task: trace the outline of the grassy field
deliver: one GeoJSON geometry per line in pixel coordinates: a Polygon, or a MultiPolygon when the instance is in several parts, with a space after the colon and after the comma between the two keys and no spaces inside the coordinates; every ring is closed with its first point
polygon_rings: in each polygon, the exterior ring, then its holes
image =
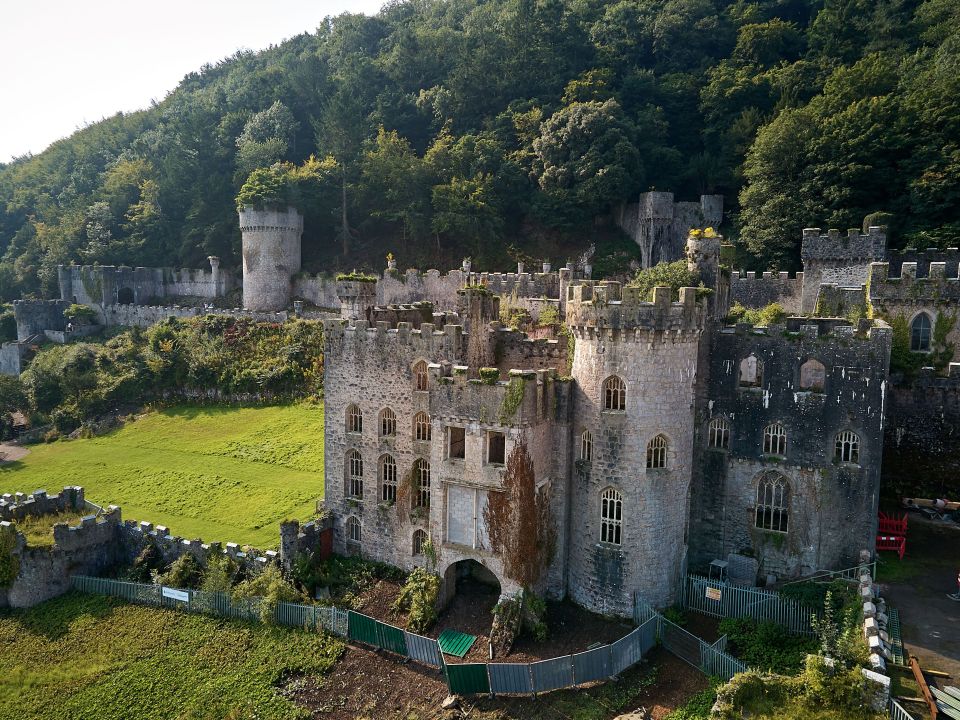
{"type": "Polygon", "coordinates": [[[110,598],[70,594],[23,612],[0,612],[0,720],[51,720],[58,718],[216,720],[281,720],[304,717],[304,713],[277,692],[286,679],[302,673],[318,674],[330,669],[343,648],[340,642],[318,634],[127,605],[110,598]]]}
{"type": "Polygon", "coordinates": [[[279,521],[289,517],[305,519],[313,515],[316,501],[323,495],[323,405],[307,403],[259,408],[179,407],[152,413],[104,437],[32,446],[30,454],[21,460],[0,466],[0,493],[45,489],[52,493],[67,485],[83,485],[88,499],[102,505],[119,504],[126,519],[144,520],[169,527],[173,534],[208,541],[235,542],[269,549],[279,544],[279,521]]]}

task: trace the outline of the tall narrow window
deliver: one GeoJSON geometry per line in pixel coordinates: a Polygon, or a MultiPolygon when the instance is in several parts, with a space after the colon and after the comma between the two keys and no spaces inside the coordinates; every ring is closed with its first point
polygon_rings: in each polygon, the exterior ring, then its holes
{"type": "Polygon", "coordinates": [[[714,418],[710,423],[708,429],[708,446],[714,448],[729,449],[729,435],[730,433],[729,424],[724,418],[714,418]]]}
{"type": "Polygon", "coordinates": [[[448,432],[448,458],[453,459],[465,459],[465,428],[453,426],[449,426],[447,430],[448,432]]]}
{"type": "Polygon", "coordinates": [[[487,449],[488,453],[487,460],[489,464],[504,464],[505,460],[505,436],[503,432],[490,431],[487,435],[487,449]]]}
{"type": "Polygon", "coordinates": [[[622,519],[622,495],[613,488],[607,488],[602,492],[601,499],[601,542],[616,545],[621,545],[622,519]]]}
{"type": "Polygon", "coordinates": [[[362,416],[362,412],[358,405],[354,404],[349,404],[346,410],[346,431],[352,433],[362,433],[363,423],[362,416]]]}
{"type": "Polygon", "coordinates": [[[381,411],[380,416],[379,429],[381,437],[391,437],[396,435],[396,413],[390,408],[386,408],[381,411]]]}
{"type": "Polygon", "coordinates": [[[413,368],[414,378],[414,386],[417,391],[424,391],[428,390],[428,367],[426,362],[421,360],[416,363],[413,368]]]}
{"type": "Polygon", "coordinates": [[[836,436],[835,447],[835,459],[841,462],[845,462],[859,464],[859,447],[860,439],[858,435],[851,431],[843,431],[836,436]]]}
{"type": "Polygon", "coordinates": [[[395,502],[397,493],[397,468],[395,460],[390,454],[382,456],[380,463],[381,501],[386,502],[395,502]]]}
{"type": "Polygon", "coordinates": [[[667,455],[668,443],[666,437],[662,435],[657,435],[647,444],[647,468],[654,469],[665,468],[667,464],[667,455]]]}
{"type": "Polygon", "coordinates": [[[351,515],[347,520],[346,526],[347,528],[347,534],[348,542],[360,544],[361,540],[361,525],[359,519],[351,515]]]}
{"type": "Polygon", "coordinates": [[[414,439],[417,441],[431,441],[431,424],[429,416],[423,412],[418,412],[414,417],[414,439]]]}
{"type": "Polygon", "coordinates": [[[592,433],[588,430],[584,430],[581,435],[580,452],[580,459],[586,462],[592,461],[592,433]]]}
{"type": "Polygon", "coordinates": [[[422,556],[424,553],[424,546],[426,545],[427,535],[425,531],[420,528],[413,533],[412,542],[412,554],[415,556],[422,556]]]}
{"type": "Polygon", "coordinates": [[[350,450],[347,455],[347,492],[349,497],[355,498],[359,499],[363,497],[363,462],[362,457],[357,450],[350,450]]]}
{"type": "Polygon", "coordinates": [[[758,482],[757,489],[755,512],[755,526],[760,529],[785,533],[788,529],[790,494],[789,485],[784,477],[776,473],[771,473],[762,476],[758,482]]]}
{"type": "Polygon", "coordinates": [[[763,441],[763,453],[770,455],[786,456],[786,435],[784,427],[779,423],[772,423],[764,428],[763,441]]]}
{"type": "Polygon", "coordinates": [[[763,367],[762,362],[756,356],[751,354],[740,362],[739,371],[739,385],[742,387],[758,387],[762,385],[763,367]]]}
{"type": "Polygon", "coordinates": [[[611,376],[603,383],[603,406],[605,410],[616,411],[625,411],[626,385],[620,377],[616,376],[611,376]]]}
{"type": "Polygon", "coordinates": [[[429,462],[423,459],[417,459],[414,464],[413,469],[414,499],[414,507],[430,508],[431,471],[429,462]]]}
{"type": "Polygon", "coordinates": [[[925,313],[920,313],[911,323],[911,351],[926,352],[930,350],[931,326],[930,317],[925,313]]]}

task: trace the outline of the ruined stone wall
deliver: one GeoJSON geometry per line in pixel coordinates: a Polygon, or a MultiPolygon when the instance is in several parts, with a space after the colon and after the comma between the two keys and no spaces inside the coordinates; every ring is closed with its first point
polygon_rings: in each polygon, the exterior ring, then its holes
{"type": "Polygon", "coordinates": [[[219,269],[219,258],[210,257],[211,269],[176,269],[167,267],[87,266],[58,266],[58,276],[61,300],[93,306],[105,306],[119,303],[130,304],[142,304],[155,303],[161,299],[182,297],[215,298],[224,296],[237,286],[237,280],[231,272],[219,269]]]}
{"type": "Polygon", "coordinates": [[[923,369],[914,377],[893,376],[889,390],[884,442],[883,487],[892,497],[907,496],[955,498],[960,494],[960,421],[960,364],[951,362],[947,375],[939,375],[931,369],[923,369]]]}
{"type": "Polygon", "coordinates": [[[730,296],[731,304],[738,303],[748,308],[762,308],[772,303],[779,303],[788,314],[801,313],[805,273],[799,271],[791,278],[789,272],[763,272],[759,278],[755,272],[739,270],[732,273],[730,280],[730,296]]]}
{"type": "Polygon", "coordinates": [[[25,345],[19,342],[10,342],[0,345],[0,374],[18,377],[24,368],[29,352],[25,345]]]}
{"type": "Polygon", "coordinates": [[[653,303],[641,302],[632,290],[613,283],[572,287],[568,308],[568,323],[576,339],[572,374],[575,380],[572,437],[575,453],[584,429],[593,434],[591,461],[577,460],[571,466],[571,505],[576,511],[569,553],[569,593],[573,600],[593,610],[624,615],[630,611],[635,590],[660,608],[675,603],[686,554],[688,509],[692,450],[694,390],[697,368],[698,341],[706,315],[705,303],[696,304],[694,288],[682,289],[680,303],[671,303],[669,288],[655,288],[653,303]],[[617,490],[623,497],[622,544],[601,543],[601,494],[607,487],[617,490]],[[626,409],[622,411],[604,409],[604,382],[614,374],[626,382],[626,409]],[[668,440],[667,465],[661,469],[647,469],[647,446],[661,433],[668,440]]]}
{"type": "Polygon", "coordinates": [[[691,229],[717,228],[723,221],[723,195],[702,195],[699,202],[674,202],[673,192],[654,192],[640,193],[638,202],[622,206],[614,219],[618,226],[640,246],[643,268],[651,267],[662,261],[671,262],[684,257],[687,237],[691,229]]]}
{"type": "Polygon", "coordinates": [[[886,325],[854,328],[840,320],[797,319],[768,329],[741,326],[718,329],[710,338],[708,364],[703,367],[696,420],[695,475],[691,514],[691,568],[699,568],[730,553],[751,554],[760,561],[760,572],[790,577],[820,569],[855,564],[860,550],[873,547],[879,493],[883,427],[891,333],[886,325]],[[756,528],[757,485],[765,472],[785,477],[790,489],[787,533],[756,528]],[[858,463],[835,461],[836,434],[849,430],[859,435],[858,463]],[[786,452],[782,456],[764,452],[764,427],[779,422],[786,431],[786,452]],[[725,448],[708,448],[710,421],[723,418],[729,425],[729,445],[725,448]],[[761,363],[761,380],[752,386],[741,385],[741,361],[752,355],[761,363]],[[823,376],[807,375],[800,368],[812,358],[823,365],[823,376]],[[807,390],[800,378],[809,377],[807,390]]]}
{"type": "Polygon", "coordinates": [[[64,488],[62,492],[51,496],[44,490],[37,490],[30,494],[19,492],[12,494],[8,493],[0,497],[0,519],[15,522],[26,517],[32,517],[78,510],[82,510],[86,507],[83,488],[70,486],[64,488]]]}
{"type": "Polygon", "coordinates": [[[803,230],[801,253],[804,269],[804,276],[801,312],[808,314],[814,313],[821,282],[833,282],[840,285],[860,286],[866,275],[866,269],[871,262],[884,260],[886,256],[886,233],[882,227],[870,227],[865,235],[855,228],[842,235],[839,230],[832,229],[822,235],[820,228],[807,228],[803,230]]]}
{"type": "Polygon", "coordinates": [[[246,310],[205,309],[196,307],[129,305],[113,305],[102,308],[101,316],[105,326],[148,327],[173,317],[178,318],[200,317],[209,314],[238,318],[246,318],[261,322],[285,322],[289,316],[288,311],[270,312],[254,312],[246,310]]]}
{"type": "Polygon", "coordinates": [[[24,341],[35,335],[43,335],[45,330],[64,330],[67,322],[63,314],[68,307],[70,303],[62,300],[15,300],[13,304],[15,318],[17,326],[17,341],[24,341]]]}

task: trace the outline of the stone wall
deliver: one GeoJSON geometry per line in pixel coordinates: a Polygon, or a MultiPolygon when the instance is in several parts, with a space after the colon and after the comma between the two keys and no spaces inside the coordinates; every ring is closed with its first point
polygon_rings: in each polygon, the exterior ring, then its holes
{"type": "Polygon", "coordinates": [[[711,334],[699,386],[694,451],[696,468],[691,516],[691,567],[701,567],[732,552],[752,555],[760,560],[761,572],[791,577],[821,569],[856,563],[860,549],[873,547],[879,494],[884,415],[891,336],[890,327],[863,321],[857,329],[841,320],[792,318],[785,327],[757,328],[742,326],[723,328],[711,334]],[[762,476],[785,479],[790,492],[786,533],[756,528],[757,488],[762,476]],[[857,463],[835,460],[836,437],[841,431],[853,431],[860,437],[857,463]],[[786,453],[769,452],[764,447],[764,428],[779,422],[786,432],[786,453]],[[710,447],[710,421],[725,420],[729,426],[728,447],[710,447]],[[741,383],[741,363],[752,355],[761,366],[758,383],[741,383]],[[811,360],[823,365],[817,372],[811,360]]]}
{"type": "Polygon", "coordinates": [[[764,272],[758,277],[756,272],[739,270],[732,273],[730,280],[730,304],[738,303],[748,308],[762,308],[772,303],[779,303],[789,315],[801,312],[804,281],[804,272],[797,272],[793,278],[788,272],[764,272]]]}
{"type": "Polygon", "coordinates": [[[194,307],[178,306],[113,305],[102,308],[102,319],[105,326],[148,327],[173,317],[180,318],[200,317],[206,315],[212,315],[251,319],[258,322],[285,322],[289,317],[288,311],[270,312],[255,312],[238,308],[230,310],[222,309],[206,309],[194,307]]]}
{"type": "Polygon", "coordinates": [[[643,268],[651,267],[662,261],[671,262],[684,257],[687,237],[691,229],[717,228],[723,221],[723,195],[702,195],[699,202],[674,202],[673,192],[646,192],[639,195],[638,202],[624,205],[614,218],[617,225],[640,246],[643,268]]]}
{"type": "Polygon", "coordinates": [[[303,217],[293,206],[283,210],[259,210],[245,208],[239,212],[239,222],[242,238],[243,280],[243,303],[245,308],[256,311],[282,311],[289,306],[291,299],[291,278],[301,271],[301,239],[303,228],[303,217]]]}
{"type": "Polygon", "coordinates": [[[14,376],[19,376],[25,366],[31,354],[29,347],[26,343],[16,342],[9,342],[0,345],[0,374],[14,376]]]}
{"type": "Polygon", "coordinates": [[[64,330],[67,322],[63,314],[69,306],[69,302],[61,300],[17,300],[13,302],[15,319],[17,326],[17,341],[25,341],[36,335],[43,335],[45,330],[64,330]]]}
{"type": "Polygon", "coordinates": [[[887,421],[885,427],[883,474],[884,486],[890,494],[927,497],[956,497],[960,492],[956,459],[960,456],[960,364],[951,362],[947,376],[941,376],[931,369],[923,369],[914,378],[894,377],[888,393],[887,421]]]}
{"type": "Polygon", "coordinates": [[[845,236],[838,230],[831,229],[824,235],[819,228],[807,228],[803,230],[801,253],[804,269],[803,293],[801,310],[805,315],[814,313],[821,282],[833,282],[840,285],[861,285],[871,262],[884,260],[886,256],[886,233],[884,228],[871,226],[866,234],[861,234],[858,228],[850,229],[845,236]]]}
{"type": "Polygon", "coordinates": [[[62,492],[49,496],[45,490],[37,490],[30,494],[19,492],[12,494],[7,493],[0,497],[0,519],[15,522],[24,518],[72,511],[83,510],[86,506],[83,488],[76,486],[69,486],[64,488],[62,492]]]}
{"type": "Polygon", "coordinates": [[[215,298],[224,296],[238,284],[231,273],[220,269],[218,257],[210,257],[211,269],[177,269],[166,267],[157,268],[117,266],[58,266],[58,276],[61,299],[68,302],[94,306],[106,306],[116,304],[149,304],[161,299],[182,297],[215,298]]]}

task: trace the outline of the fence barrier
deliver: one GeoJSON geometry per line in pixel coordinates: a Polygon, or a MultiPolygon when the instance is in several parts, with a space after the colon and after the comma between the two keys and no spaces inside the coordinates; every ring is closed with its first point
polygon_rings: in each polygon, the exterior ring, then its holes
{"type": "MultiPolygon", "coordinates": [[[[272,609],[272,619],[279,625],[315,631],[322,630],[349,640],[392,652],[429,666],[443,669],[451,693],[464,694],[490,693],[517,694],[535,694],[607,680],[635,665],[657,643],[662,618],[654,613],[629,634],[611,644],[583,652],[531,663],[478,663],[446,664],[436,640],[405,631],[362,614],[333,607],[280,602],[272,609]]],[[[82,592],[113,596],[135,603],[253,621],[262,620],[260,598],[234,599],[227,593],[190,590],[78,575],[73,577],[74,588],[82,592]]]]}
{"type": "Polygon", "coordinates": [[[908,712],[895,700],[891,699],[889,709],[889,717],[893,720],[914,720],[913,716],[908,712]]]}
{"type": "Polygon", "coordinates": [[[776,591],[738,586],[696,575],[687,575],[682,595],[682,605],[687,609],[716,617],[749,618],[761,622],[773,622],[796,634],[815,635],[811,619],[818,614],[815,609],[784,597],[776,591]]]}

